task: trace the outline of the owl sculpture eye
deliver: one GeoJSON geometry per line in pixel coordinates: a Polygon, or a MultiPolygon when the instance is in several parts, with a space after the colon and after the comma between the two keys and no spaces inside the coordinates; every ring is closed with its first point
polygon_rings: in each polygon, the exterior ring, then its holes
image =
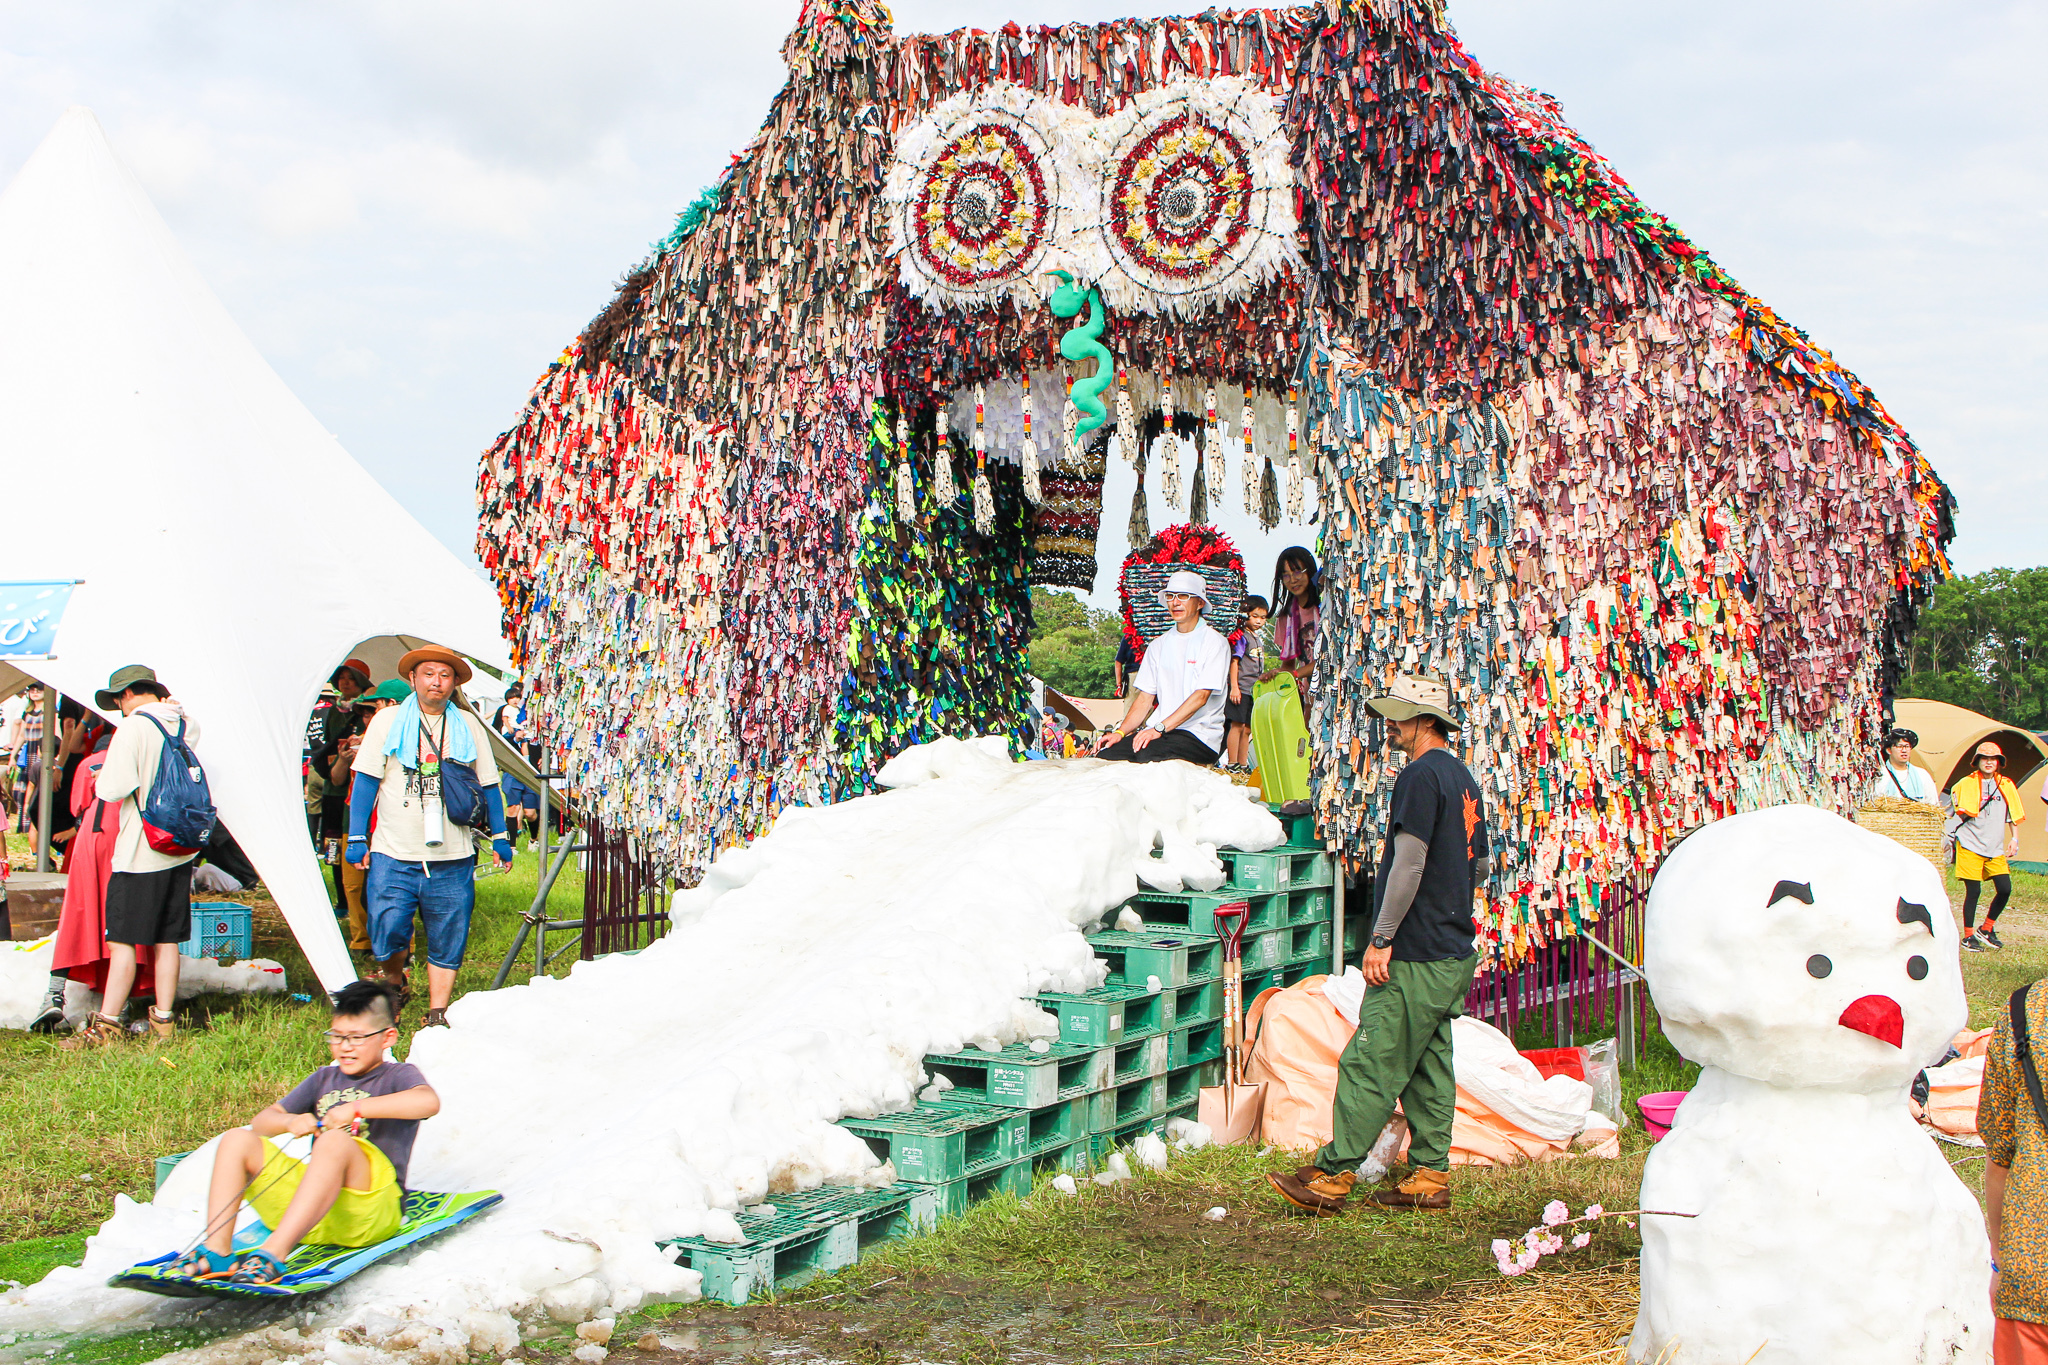
{"type": "Polygon", "coordinates": [[[1833,969],[1833,963],[1829,957],[1816,953],[1807,960],[1806,969],[1811,976],[1817,979],[1823,979],[1829,976],[1833,969]]]}
{"type": "Polygon", "coordinates": [[[1288,136],[1280,118],[1281,95],[1243,77],[1184,78],[1141,93],[1116,114],[1099,120],[1084,106],[1066,105],[1018,85],[1001,82],[942,102],[903,128],[886,191],[901,275],[907,288],[933,306],[979,306],[1011,294],[1040,297],[1046,272],[1065,269],[1115,309],[1144,312],[1177,311],[1248,292],[1277,273],[1301,265],[1288,136]]]}

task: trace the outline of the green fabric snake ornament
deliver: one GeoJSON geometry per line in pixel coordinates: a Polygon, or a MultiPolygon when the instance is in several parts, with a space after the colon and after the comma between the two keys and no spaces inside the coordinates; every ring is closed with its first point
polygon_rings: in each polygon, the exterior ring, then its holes
{"type": "Polygon", "coordinates": [[[1108,409],[1100,397],[1114,379],[1115,356],[1099,341],[1107,326],[1098,289],[1091,287],[1084,289],[1076,285],[1071,274],[1063,269],[1046,272],[1063,280],[1049,298],[1049,306],[1058,318],[1078,317],[1085,305],[1089,310],[1088,321],[1076,324],[1060,338],[1059,351],[1066,360],[1079,361],[1092,356],[1098,362],[1093,376],[1076,381],[1071,392],[1072,402],[1084,415],[1076,424],[1074,434],[1076,442],[1108,421],[1108,409]]]}

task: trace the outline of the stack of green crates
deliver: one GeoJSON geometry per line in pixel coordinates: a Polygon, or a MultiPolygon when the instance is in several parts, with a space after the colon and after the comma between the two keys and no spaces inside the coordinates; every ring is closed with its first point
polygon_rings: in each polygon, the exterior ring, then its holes
{"type": "Polygon", "coordinates": [[[1109,969],[1103,986],[1083,994],[1041,994],[1038,1002],[1059,1020],[1059,1040],[927,1056],[925,1070],[951,1087],[907,1112],[841,1122],[895,1167],[898,1180],[914,1190],[909,1224],[921,1227],[996,1192],[1028,1193],[1038,1174],[1096,1167],[1113,1148],[1178,1117],[1195,1117],[1200,1089],[1221,1084],[1223,1047],[1222,946],[1213,913],[1238,901],[1249,906],[1243,944],[1244,998],[1328,970],[1335,877],[1332,857],[1314,844],[1312,820],[1286,817],[1290,842],[1265,852],[1219,851],[1229,874],[1224,886],[1209,892],[1140,892],[1125,903],[1145,921],[1142,930],[1096,932],[1089,941],[1109,969]]]}

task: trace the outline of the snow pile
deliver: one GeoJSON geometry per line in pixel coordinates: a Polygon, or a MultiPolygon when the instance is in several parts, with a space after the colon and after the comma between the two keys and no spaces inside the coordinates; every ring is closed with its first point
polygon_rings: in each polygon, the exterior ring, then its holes
{"type": "MultiPolygon", "coordinates": [[[[43,1009],[54,951],[54,935],[31,941],[0,941],[0,1028],[23,1030],[43,1009]]],[[[268,959],[252,959],[223,966],[210,959],[186,957],[180,965],[178,1000],[187,1000],[201,994],[282,993],[287,986],[283,966],[268,959]]],[[[69,982],[66,989],[65,1008],[67,1023],[75,1026],[100,1005],[101,995],[76,982],[69,982]]]]}
{"type": "MultiPolygon", "coordinates": [[[[1010,763],[1000,741],[942,741],[906,752],[882,771],[891,791],[830,807],[787,810],[764,837],[719,859],[698,889],[676,897],[674,932],[642,953],[579,965],[569,978],[463,997],[451,1011],[452,1028],[419,1034],[411,1055],[443,1096],[443,1111],[421,1129],[410,1178],[421,1189],[504,1191],[506,1203],[478,1222],[358,1277],[313,1305],[307,1344],[332,1338],[450,1359],[511,1347],[522,1323],[612,1318],[654,1299],[695,1297],[699,1278],[658,1253],[658,1238],[733,1233],[732,1210],[824,1182],[885,1184],[894,1173],[833,1120],[909,1108],[922,1084],[924,1054],[1056,1035],[1055,1021],[1026,1000],[1037,991],[1089,989],[1102,975],[1080,932],[1146,883],[1211,889],[1224,879],[1216,844],[1271,848],[1283,838],[1278,822],[1223,776],[1179,764],[1010,763]]],[[[181,1302],[103,1287],[106,1275],[188,1241],[199,1224],[205,1154],[182,1165],[152,1206],[121,1200],[78,1268],[0,1297],[0,1332],[129,1328],[190,1312],[181,1302]]],[[[349,1346],[355,1365],[374,1354],[349,1346]]]]}

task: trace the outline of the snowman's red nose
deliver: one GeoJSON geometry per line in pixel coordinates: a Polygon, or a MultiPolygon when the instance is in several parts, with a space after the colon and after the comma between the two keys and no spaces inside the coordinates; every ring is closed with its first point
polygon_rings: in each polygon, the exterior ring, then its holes
{"type": "Polygon", "coordinates": [[[1840,1025],[1886,1042],[1895,1047],[1901,1046],[1903,1034],[1903,1014],[1900,1006],[1886,995],[1867,995],[1852,1002],[1841,1014],[1838,1021],[1840,1025]]]}

